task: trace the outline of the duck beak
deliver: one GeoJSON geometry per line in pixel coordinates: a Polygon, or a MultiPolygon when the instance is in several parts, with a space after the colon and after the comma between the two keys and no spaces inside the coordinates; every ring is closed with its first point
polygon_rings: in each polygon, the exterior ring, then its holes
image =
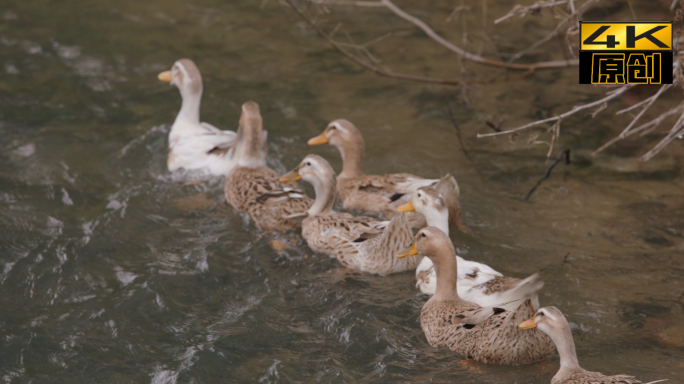
{"type": "Polygon", "coordinates": [[[400,212],[414,212],[415,210],[413,204],[412,206],[412,201],[409,201],[409,202],[397,208],[397,211],[400,212]]]}
{"type": "Polygon", "coordinates": [[[535,319],[533,318],[519,324],[519,328],[524,329],[529,329],[536,328],[537,326],[535,323],[535,319]]]}
{"type": "Polygon", "coordinates": [[[294,169],[285,175],[281,176],[279,180],[282,183],[286,183],[295,181],[300,180],[302,179],[301,175],[298,173],[298,169],[294,169]]]}
{"type": "Polygon", "coordinates": [[[317,145],[328,144],[329,142],[327,136],[328,129],[326,128],[324,132],[317,136],[308,140],[308,145],[317,145]]]}
{"type": "Polygon", "coordinates": [[[172,71],[168,70],[170,71],[165,71],[158,74],[158,79],[165,82],[172,82],[172,71]]]}
{"type": "Polygon", "coordinates": [[[415,243],[412,243],[410,246],[401,251],[397,254],[397,258],[404,258],[416,255],[419,253],[415,246],[415,243]]]}

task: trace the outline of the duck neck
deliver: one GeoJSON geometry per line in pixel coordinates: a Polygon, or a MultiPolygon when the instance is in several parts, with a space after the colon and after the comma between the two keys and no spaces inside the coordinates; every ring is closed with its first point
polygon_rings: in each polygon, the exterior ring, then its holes
{"type": "Polygon", "coordinates": [[[239,128],[231,156],[237,157],[237,164],[242,167],[255,169],[267,165],[262,150],[262,144],[261,135],[262,137],[261,119],[257,121],[246,121],[242,124],[247,124],[239,128]]]}
{"type": "Polygon", "coordinates": [[[449,222],[448,211],[444,210],[444,212],[437,211],[436,209],[428,208],[424,213],[422,212],[426,219],[427,225],[436,227],[444,232],[448,237],[449,233],[449,222]]]}
{"type": "Polygon", "coordinates": [[[580,369],[576,353],[574,341],[568,324],[566,323],[560,333],[549,334],[549,336],[555,344],[560,356],[560,360],[561,370],[572,371],[580,369]]]}
{"type": "Polygon", "coordinates": [[[332,177],[327,180],[323,180],[322,178],[318,178],[311,180],[311,184],[314,186],[315,192],[315,199],[314,203],[307,212],[311,216],[334,213],[333,208],[335,197],[335,177],[333,174],[332,177]]]}
{"type": "Polygon", "coordinates": [[[434,299],[439,301],[452,300],[460,300],[460,299],[457,293],[457,277],[458,275],[456,257],[443,257],[433,261],[437,279],[437,284],[434,299]]]}
{"type": "Polygon", "coordinates": [[[362,167],[364,152],[364,144],[362,140],[360,143],[356,143],[353,145],[343,145],[337,146],[342,156],[343,162],[343,169],[339,176],[341,178],[348,178],[359,177],[364,175],[362,167]]]}
{"type": "Polygon", "coordinates": [[[182,106],[176,118],[174,126],[196,126],[200,125],[200,106],[202,93],[192,94],[181,92],[182,98],[182,106]]]}

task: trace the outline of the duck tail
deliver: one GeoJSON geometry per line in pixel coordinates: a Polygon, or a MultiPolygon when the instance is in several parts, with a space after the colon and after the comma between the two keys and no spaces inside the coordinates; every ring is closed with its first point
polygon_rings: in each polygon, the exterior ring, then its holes
{"type": "Polygon", "coordinates": [[[530,299],[534,309],[538,309],[539,306],[537,294],[543,287],[544,285],[543,281],[538,280],[538,274],[535,274],[525,279],[522,280],[512,288],[495,294],[496,296],[496,302],[505,303],[507,304],[501,306],[512,311],[521,305],[520,300],[530,299]]]}

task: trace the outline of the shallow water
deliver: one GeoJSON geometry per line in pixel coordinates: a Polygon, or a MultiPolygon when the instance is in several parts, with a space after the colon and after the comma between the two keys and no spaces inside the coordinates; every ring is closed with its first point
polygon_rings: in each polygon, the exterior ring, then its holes
{"type": "MultiPolygon", "coordinates": [[[[464,97],[460,90],[401,82],[365,73],[329,48],[291,12],[274,1],[33,1],[5,0],[0,6],[0,138],[0,232],[0,301],[0,369],[4,382],[206,383],[211,382],[311,383],[393,382],[547,383],[558,368],[558,358],[523,368],[462,362],[460,356],[428,346],[417,320],[426,297],[417,294],[412,273],[383,277],[330,273],[339,266],[333,259],[312,253],[297,234],[266,234],[224,204],[221,180],[191,180],[165,171],[167,134],[181,101],[176,89],[156,81],[156,75],[182,56],[195,59],[205,79],[202,119],[225,129],[235,129],[242,101],[259,101],[270,139],[270,166],[284,173],[308,153],[322,154],[339,170],[342,163],[334,148],[306,147],[305,140],[321,132],[331,119],[344,117],[358,124],[367,142],[367,173],[411,172],[433,178],[451,172],[460,182],[465,223],[472,232],[451,235],[462,256],[489,264],[506,275],[524,277],[538,271],[546,284],[539,301],[560,308],[571,322],[581,364],[587,369],[681,382],[684,371],[684,257],[684,210],[681,141],[645,165],[636,158],[659,140],[657,134],[622,144],[593,159],[588,154],[623,128],[629,119],[612,113],[634,102],[626,98],[594,121],[584,116],[564,121],[557,149],[572,148],[574,164],[558,167],[527,203],[521,199],[545,170],[546,145],[527,145],[527,132],[512,145],[507,138],[477,139],[476,134],[490,131],[483,122],[506,115],[505,129],[555,114],[600,95],[603,90],[576,84],[576,69],[540,73],[521,81],[468,88],[464,97]],[[470,158],[462,153],[445,105],[452,100],[470,158]],[[275,238],[294,245],[278,253],[270,245],[275,238]]],[[[393,71],[457,78],[463,70],[459,61],[403,21],[383,10],[334,7],[319,20],[330,31],[340,20],[356,42],[367,42],[390,31],[392,35],[371,49],[393,71]]],[[[511,21],[495,27],[490,22],[509,11],[509,5],[489,4],[487,35],[500,45],[483,44],[484,54],[513,53],[544,36],[554,21],[548,16],[511,21]]],[[[398,3],[456,42],[463,42],[463,23],[444,22],[455,2],[437,1],[432,9],[398,3]]],[[[471,48],[479,46],[481,30],[480,2],[465,2],[472,7],[466,18],[471,48]]],[[[628,7],[608,1],[587,18],[629,18],[628,7]]],[[[668,3],[659,8],[633,0],[640,18],[666,19],[668,3]]],[[[484,77],[494,70],[465,64],[465,77],[484,77]]],[[[670,105],[679,101],[676,91],[665,96],[670,105]]],[[[562,58],[539,52],[537,59],[562,58]]],[[[549,140],[542,129],[538,140],[549,140]]]]}

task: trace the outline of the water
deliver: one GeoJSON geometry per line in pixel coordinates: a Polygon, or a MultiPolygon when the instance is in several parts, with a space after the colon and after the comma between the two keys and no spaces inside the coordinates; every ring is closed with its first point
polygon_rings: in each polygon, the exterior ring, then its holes
{"type": "MultiPolygon", "coordinates": [[[[533,366],[515,367],[465,363],[450,351],[430,348],[421,332],[417,317],[426,297],[417,294],[412,273],[383,277],[334,274],[337,262],[311,252],[297,233],[271,234],[261,232],[224,203],[221,180],[198,180],[169,175],[165,168],[167,134],[181,101],[175,88],[157,81],[155,75],[183,56],[195,59],[206,81],[201,119],[227,129],[235,129],[243,100],[259,101],[270,139],[270,165],[283,173],[311,152],[326,156],[337,170],[342,163],[334,148],[306,147],[305,140],[321,132],[329,121],[342,116],[358,124],[367,139],[367,173],[403,171],[434,177],[449,172],[457,176],[463,196],[464,221],[472,233],[451,235],[460,253],[516,278],[539,272],[546,285],[539,298],[543,305],[555,305],[569,316],[582,365],[587,369],[681,382],[684,369],[683,286],[684,272],[682,147],[679,141],[646,165],[634,159],[657,141],[658,135],[619,145],[595,159],[588,154],[624,127],[629,118],[605,114],[592,121],[584,117],[564,120],[558,148],[571,147],[575,164],[558,167],[528,203],[520,200],[545,170],[546,145],[527,145],[527,131],[512,145],[507,138],[477,140],[476,133],[489,132],[483,121],[506,116],[505,128],[563,112],[568,106],[595,99],[603,90],[576,84],[576,69],[542,73],[523,81],[467,88],[467,104],[460,90],[400,82],[365,73],[330,49],[291,12],[271,1],[93,1],[45,2],[6,0],[0,6],[0,138],[0,232],[0,335],[0,373],[5,382],[207,383],[212,382],[309,383],[396,382],[547,383],[558,368],[558,357],[533,366]],[[445,106],[451,99],[471,160],[461,152],[445,106]],[[274,239],[293,245],[278,253],[270,246],[274,239]]],[[[356,42],[369,41],[390,31],[392,35],[371,49],[393,71],[457,78],[462,70],[460,63],[409,25],[380,9],[335,8],[320,19],[328,32],[341,20],[356,42]]],[[[542,37],[553,23],[547,15],[487,27],[500,52],[513,53],[542,37]]],[[[443,21],[455,4],[439,0],[432,9],[402,5],[460,44],[464,24],[443,21]]],[[[480,3],[472,3],[466,19],[470,49],[478,48],[481,29],[480,3]]],[[[608,2],[588,17],[630,18],[627,6],[608,2]]],[[[665,15],[667,5],[657,9],[633,0],[638,16],[665,15]]],[[[489,21],[507,13],[509,5],[488,4],[489,21]]],[[[466,76],[493,74],[493,70],[465,64],[466,76]]],[[[665,96],[671,105],[679,101],[676,91],[665,96]]],[[[486,42],[483,53],[492,56],[494,47],[486,42]]],[[[538,59],[561,57],[539,53],[538,59]]],[[[538,140],[549,140],[542,129],[538,140]]]]}

